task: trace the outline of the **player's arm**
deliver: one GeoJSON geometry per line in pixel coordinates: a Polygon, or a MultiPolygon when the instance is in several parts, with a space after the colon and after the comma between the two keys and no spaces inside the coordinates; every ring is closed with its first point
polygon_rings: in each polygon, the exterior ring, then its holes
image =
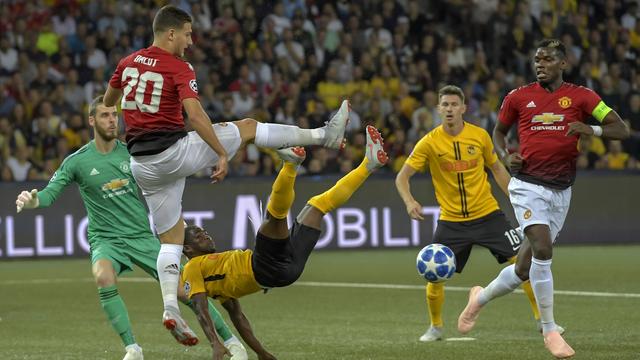
{"type": "Polygon", "coordinates": [[[568,126],[567,136],[579,134],[602,136],[609,139],[618,140],[624,140],[630,136],[630,129],[617,113],[617,112],[610,108],[602,101],[600,101],[593,110],[591,115],[603,125],[601,126],[591,126],[579,121],[571,123],[568,126]]]}
{"type": "Polygon", "coordinates": [[[228,170],[228,156],[224,148],[218,139],[213,129],[211,121],[209,117],[204,110],[200,102],[197,98],[185,98],[183,101],[183,106],[194,129],[207,144],[212,148],[219,158],[217,165],[217,169],[211,177],[215,181],[222,181],[226,175],[228,170]]]}
{"type": "Polygon", "coordinates": [[[413,219],[418,220],[424,220],[422,213],[422,205],[416,201],[411,192],[410,187],[410,178],[415,175],[416,171],[413,167],[405,163],[396,177],[395,182],[396,188],[400,196],[405,204],[408,215],[413,219]]]}
{"type": "Polygon", "coordinates": [[[507,197],[509,197],[508,186],[511,177],[509,173],[504,166],[500,161],[495,161],[494,164],[489,167],[497,184],[507,197]]]}
{"type": "Polygon", "coordinates": [[[62,192],[67,185],[74,181],[72,167],[68,160],[65,160],[58,170],[54,174],[45,188],[39,193],[37,189],[33,189],[30,191],[22,191],[18,196],[16,200],[16,210],[18,213],[25,209],[42,208],[50,206],[62,192]]]}
{"type": "Polygon", "coordinates": [[[266,360],[277,359],[266,350],[255,336],[250,323],[243,312],[239,302],[237,299],[232,298],[222,303],[222,306],[226,309],[229,314],[230,318],[238,332],[247,345],[257,354],[260,360],[266,360]]]}
{"type": "Polygon", "coordinates": [[[115,106],[119,99],[121,98],[122,94],[122,90],[117,88],[113,87],[109,84],[105,93],[103,101],[104,105],[104,106],[108,107],[115,106]]]}
{"type": "Polygon", "coordinates": [[[506,144],[506,138],[511,126],[504,123],[500,121],[498,121],[495,126],[493,132],[493,142],[495,151],[499,158],[504,164],[506,167],[515,172],[519,171],[522,168],[523,160],[522,156],[518,153],[510,154],[507,149],[506,144]]]}
{"type": "Polygon", "coordinates": [[[207,295],[203,292],[192,294],[191,299],[195,310],[196,316],[203,330],[213,349],[214,359],[222,359],[226,355],[231,355],[219,339],[214,324],[214,322],[211,318],[208,308],[208,302],[207,295]]]}

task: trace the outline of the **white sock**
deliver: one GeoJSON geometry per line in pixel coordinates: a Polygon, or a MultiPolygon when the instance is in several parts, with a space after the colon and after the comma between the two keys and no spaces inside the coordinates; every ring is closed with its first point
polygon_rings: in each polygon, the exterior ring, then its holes
{"type": "Polygon", "coordinates": [[[495,279],[479,292],[478,301],[481,305],[484,305],[493,299],[507,294],[512,292],[524,282],[515,274],[515,264],[511,264],[503,269],[495,279]]]}
{"type": "Polygon", "coordinates": [[[230,338],[225,341],[224,340],[224,345],[227,346],[230,344],[235,343],[240,343],[239,339],[234,335],[233,334],[230,338]]]}
{"type": "Polygon", "coordinates": [[[133,343],[135,344],[132,344],[125,346],[125,351],[129,351],[129,349],[135,349],[136,351],[141,352],[142,350],[142,349],[137,343],[133,343]]]}
{"type": "Polygon", "coordinates": [[[180,266],[180,260],[182,253],[183,245],[171,244],[161,244],[160,252],[159,252],[157,260],[157,268],[162,295],[165,309],[170,309],[179,312],[179,309],[177,299],[177,290],[179,282],[180,266]]]}
{"type": "Polygon", "coordinates": [[[531,284],[538,306],[540,313],[540,318],[543,330],[543,334],[556,330],[556,326],[553,314],[553,278],[551,268],[552,260],[540,260],[532,257],[532,262],[529,274],[531,284]]]}
{"type": "Polygon", "coordinates": [[[320,145],[324,143],[325,132],[324,128],[310,129],[302,129],[296,126],[289,125],[257,123],[256,132],[254,143],[258,146],[277,149],[295,146],[320,145]]]}

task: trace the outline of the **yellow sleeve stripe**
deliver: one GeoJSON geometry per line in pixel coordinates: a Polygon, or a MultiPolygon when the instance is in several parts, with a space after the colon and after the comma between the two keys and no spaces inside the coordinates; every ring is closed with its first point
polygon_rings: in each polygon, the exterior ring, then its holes
{"type": "Polygon", "coordinates": [[[601,100],[598,104],[593,110],[592,112],[592,116],[600,122],[604,122],[603,121],[606,116],[612,109],[609,107],[601,100]]]}

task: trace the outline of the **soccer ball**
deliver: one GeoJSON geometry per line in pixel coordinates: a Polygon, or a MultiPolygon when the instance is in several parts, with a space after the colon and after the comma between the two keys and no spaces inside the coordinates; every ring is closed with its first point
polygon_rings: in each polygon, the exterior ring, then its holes
{"type": "Polygon", "coordinates": [[[441,244],[434,243],[426,246],[417,254],[416,264],[419,275],[429,282],[433,282],[436,283],[445,281],[452,277],[455,271],[456,267],[455,257],[451,249],[441,244]]]}

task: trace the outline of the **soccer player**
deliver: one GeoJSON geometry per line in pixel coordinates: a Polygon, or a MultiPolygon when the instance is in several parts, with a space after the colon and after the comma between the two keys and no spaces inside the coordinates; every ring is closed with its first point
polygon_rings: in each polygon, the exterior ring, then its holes
{"type": "Polygon", "coordinates": [[[509,193],[516,217],[528,240],[521,246],[516,263],[507,267],[484,289],[478,285],[470,290],[468,304],[459,317],[458,328],[461,333],[467,333],[472,329],[482,307],[493,299],[511,292],[529,278],[539,307],[545,346],[557,358],[572,357],[576,353],[563,339],[554,321],[553,306],[553,278],[551,269],[553,245],[564,223],[569,207],[572,186],[576,175],[577,143],[580,135],[605,137],[611,139],[626,139],[629,135],[629,130],[617,113],[607,106],[595,92],[590,89],[563,81],[563,71],[567,66],[565,45],[558,40],[548,39],[540,42],[535,52],[534,63],[537,81],[512,91],[504,98],[493,134],[494,145],[498,155],[514,175],[509,184],[509,193]],[[505,147],[505,136],[514,123],[518,126],[520,152],[510,154],[505,147]],[[590,126],[582,122],[592,116],[603,126],[590,126]]]}
{"type": "Polygon", "coordinates": [[[277,151],[285,163],[273,184],[267,208],[266,220],[257,231],[255,250],[236,250],[217,253],[212,238],[201,228],[194,226],[186,227],[184,253],[190,260],[185,266],[182,278],[184,289],[195,305],[198,319],[213,348],[214,359],[221,359],[224,351],[220,344],[213,326],[217,320],[212,321],[206,311],[207,297],[217,299],[228,312],[233,323],[246,344],[256,352],[259,359],[275,359],[254,336],[250,323],[243,313],[238,299],[243,296],[271,288],[288,286],[297,280],[302,273],[307,260],[319,238],[323,216],[344,204],[363,183],[372,172],[386,163],[388,158],[383,149],[383,141],[378,131],[372,125],[366,128],[367,146],[366,156],[360,165],[342,178],[330,189],[322,194],[312,197],[298,215],[291,229],[287,226],[287,215],[294,199],[294,186],[297,165],[304,161],[304,148],[290,148],[277,151]]]}
{"type": "Polygon", "coordinates": [[[314,129],[301,129],[295,126],[257,123],[254,119],[246,119],[232,123],[212,125],[198,98],[198,89],[194,70],[190,64],[182,60],[185,51],[192,43],[192,19],[189,14],[173,6],[165,6],[156,13],[153,23],[154,40],[152,46],[135,52],[120,61],[107,87],[104,102],[106,106],[113,106],[120,99],[126,125],[127,148],[131,156],[131,171],[143,193],[162,243],[157,265],[164,305],[163,324],[169,330],[175,329],[196,339],[195,335],[180,315],[176,297],[179,278],[178,268],[184,239],[184,228],[182,216],[181,201],[186,177],[206,168],[217,168],[211,176],[214,182],[222,181],[227,172],[227,162],[242,143],[253,142],[260,147],[283,148],[300,145],[322,145],[336,149],[341,147],[349,111],[348,102],[344,101],[341,109],[325,127],[314,129]],[[196,132],[186,133],[182,112],[183,108],[196,132]]]}
{"type": "MultiPolygon", "coordinates": [[[[135,340],[125,303],[119,294],[116,283],[118,276],[133,269],[134,263],[157,280],[158,276],[156,262],[160,247],[159,240],[151,233],[147,212],[138,195],[138,189],[129,167],[129,155],[124,144],[118,140],[118,121],[116,108],[104,106],[102,96],[94,99],[89,108],[89,123],[94,129],[95,139],[66,158],[43,190],[23,191],[16,200],[17,213],[23,209],[42,208],[52,205],[67,185],[75,182],[78,186],[89,217],[88,236],[91,252],[92,270],[98,289],[100,303],[114,330],[123,341],[126,351],[125,360],[143,359],[142,350],[135,340]]],[[[216,320],[217,330],[236,359],[247,359],[246,351],[241,343],[230,331],[213,304],[204,304],[216,320]]],[[[175,337],[185,345],[194,345],[187,336],[175,332],[175,337]]],[[[182,294],[181,301],[193,308],[191,302],[182,294]]]]}
{"type": "MultiPolygon", "coordinates": [[[[517,251],[521,244],[520,238],[507,219],[492,194],[485,167],[490,170],[502,191],[508,196],[507,186],[510,179],[509,173],[497,159],[489,134],[483,129],[464,121],[463,116],[466,110],[464,93],[458,86],[448,85],[439,90],[438,110],[444,122],[424,136],[418,143],[396,177],[396,187],[406,206],[407,212],[412,219],[423,220],[422,205],[411,195],[409,179],[418,171],[423,171],[428,167],[431,175],[436,195],[441,211],[433,241],[447,246],[454,252],[456,261],[456,272],[461,273],[469,257],[473,245],[478,245],[488,248],[499,263],[515,262],[517,251]]],[[[431,325],[419,341],[430,341],[441,340],[443,329],[442,310],[444,302],[444,283],[435,283],[429,282],[426,286],[426,297],[431,325]]],[[[523,288],[529,299],[536,322],[540,318],[529,282],[523,284],[523,288]]]]}

